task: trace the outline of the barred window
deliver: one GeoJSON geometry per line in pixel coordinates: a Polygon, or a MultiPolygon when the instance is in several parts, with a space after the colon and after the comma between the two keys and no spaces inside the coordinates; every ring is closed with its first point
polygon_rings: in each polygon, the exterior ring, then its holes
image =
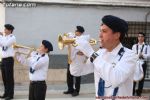
{"type": "MultiPolygon", "coordinates": [[[[128,23],[129,27],[128,36],[123,43],[125,46],[131,49],[134,44],[137,43],[137,34],[138,32],[142,32],[146,33],[146,35],[145,40],[146,44],[150,45],[150,22],[145,23],[147,22],[133,22],[129,21],[128,23]]],[[[147,66],[146,77],[144,78],[149,79],[150,79],[150,59],[148,59],[147,66]]]]}

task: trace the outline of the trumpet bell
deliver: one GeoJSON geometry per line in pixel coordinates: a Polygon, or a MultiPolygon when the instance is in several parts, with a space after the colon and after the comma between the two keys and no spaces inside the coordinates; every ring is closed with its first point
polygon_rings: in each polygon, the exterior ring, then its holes
{"type": "Polygon", "coordinates": [[[73,44],[75,41],[75,39],[66,37],[64,34],[64,36],[60,35],[58,37],[58,46],[61,51],[63,49],[65,45],[73,44]]]}
{"type": "MultiPolygon", "coordinates": [[[[22,56],[22,57],[26,58],[30,57],[30,54],[37,49],[30,47],[17,44],[13,44],[12,47],[13,47],[15,51],[15,55],[14,59],[15,57],[15,62],[19,64],[20,62],[18,59],[18,57],[22,56]]],[[[21,63],[21,65],[22,65],[22,64],[21,63]]]]}
{"type": "Polygon", "coordinates": [[[31,47],[21,45],[15,44],[14,43],[13,48],[14,48],[16,53],[25,55],[26,57],[27,59],[33,51],[36,51],[36,49],[31,47]]]}

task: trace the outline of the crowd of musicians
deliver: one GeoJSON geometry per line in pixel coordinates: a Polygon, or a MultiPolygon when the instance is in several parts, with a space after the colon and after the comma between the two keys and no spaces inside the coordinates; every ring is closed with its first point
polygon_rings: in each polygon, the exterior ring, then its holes
{"type": "MultiPolygon", "coordinates": [[[[114,100],[116,96],[141,96],[143,88],[145,76],[147,68],[147,61],[150,57],[150,45],[145,43],[146,35],[142,32],[136,33],[138,42],[132,46],[132,50],[124,46],[122,42],[127,35],[128,37],[128,24],[125,20],[115,16],[111,15],[106,15],[101,19],[102,23],[99,27],[99,39],[100,43],[99,47],[97,51],[95,51],[90,43],[89,44],[90,39],[90,35],[85,34],[85,30],[83,26],[76,26],[75,32],[67,34],[67,38],[74,38],[77,45],[75,46],[69,43],[68,47],[71,51],[70,60],[72,61],[68,63],[67,74],[67,84],[68,88],[67,91],[64,91],[64,94],[70,94],[74,97],[79,95],[80,90],[81,76],[86,75],[90,73],[94,73],[95,94],[96,100],[102,100],[104,96],[112,97],[112,100],[114,100]],[[138,82],[138,89],[135,88],[138,82]],[[142,70],[139,74],[137,70],[142,70]],[[137,78],[140,77],[141,73],[141,78],[137,78]]],[[[29,87],[29,93],[28,100],[45,100],[47,87],[46,82],[48,72],[49,60],[49,55],[53,50],[53,46],[51,42],[47,40],[43,40],[36,51],[33,51],[28,58],[23,56],[22,57],[20,53],[16,54],[13,46],[16,42],[16,38],[13,32],[15,28],[12,24],[4,24],[4,32],[0,32],[0,46],[2,50],[2,59],[1,70],[2,78],[4,86],[4,94],[0,97],[6,100],[10,100],[14,98],[14,56],[22,65],[28,66],[29,72],[29,78],[30,82],[29,87]]]]}

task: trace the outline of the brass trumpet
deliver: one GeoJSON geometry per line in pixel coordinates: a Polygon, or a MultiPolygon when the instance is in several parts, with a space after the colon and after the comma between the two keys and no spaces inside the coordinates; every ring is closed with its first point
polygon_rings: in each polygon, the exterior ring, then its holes
{"type": "Polygon", "coordinates": [[[13,48],[23,48],[31,50],[35,50],[35,48],[30,47],[21,45],[15,44],[14,43],[13,48]]]}
{"type": "MultiPolygon", "coordinates": [[[[72,44],[75,48],[78,44],[75,43],[75,40],[77,39],[73,38],[68,38],[66,34],[62,35],[64,36],[60,35],[58,37],[58,46],[61,51],[64,47],[66,45],[72,44]]],[[[94,39],[90,39],[89,42],[91,45],[96,45],[98,41],[94,39]]]]}
{"type": "MultiPolygon", "coordinates": [[[[76,38],[68,38],[68,34],[63,34],[65,35],[59,35],[58,38],[58,46],[61,51],[65,46],[66,45],[68,45],[68,62],[70,65],[72,61],[71,60],[71,56],[70,58],[71,54],[71,46],[70,45],[74,46],[75,47],[79,45],[75,43],[76,38]]],[[[98,41],[94,39],[90,39],[89,42],[91,45],[96,45],[98,41]]]]}
{"type": "Polygon", "coordinates": [[[27,58],[30,56],[31,52],[36,51],[36,49],[31,47],[21,45],[15,44],[13,44],[13,48],[15,49],[19,48],[28,49],[30,51],[28,53],[24,52],[15,52],[17,53],[25,55],[27,55],[27,58]]]}

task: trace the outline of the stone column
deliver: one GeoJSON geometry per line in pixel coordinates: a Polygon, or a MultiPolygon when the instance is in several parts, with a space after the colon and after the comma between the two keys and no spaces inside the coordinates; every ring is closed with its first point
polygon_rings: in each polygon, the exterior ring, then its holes
{"type": "MultiPolygon", "coordinates": [[[[5,20],[5,8],[1,0],[0,2],[0,32],[3,32],[4,28],[5,20]]],[[[0,84],[2,82],[1,71],[0,72],[0,84]]],[[[0,49],[0,63],[1,61],[1,47],[0,49]]]]}

